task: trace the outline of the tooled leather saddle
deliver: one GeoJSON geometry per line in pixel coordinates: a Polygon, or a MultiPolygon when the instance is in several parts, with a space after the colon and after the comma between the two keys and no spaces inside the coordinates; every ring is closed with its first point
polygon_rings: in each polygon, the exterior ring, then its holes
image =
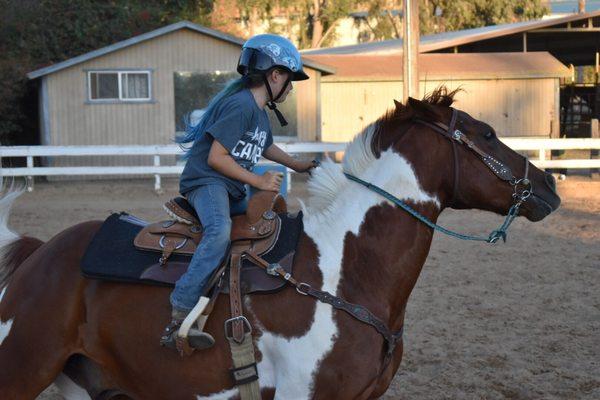
{"type": "MultiPolygon", "coordinates": [[[[146,269],[139,278],[145,280],[174,284],[187,269],[188,262],[172,261],[171,258],[178,255],[191,256],[200,242],[203,232],[201,223],[193,207],[183,198],[179,197],[166,202],[163,208],[172,219],[147,225],[138,233],[134,240],[134,246],[140,250],[161,253],[157,263],[146,269]]],[[[287,213],[287,206],[283,197],[275,192],[260,191],[250,198],[246,214],[232,216],[231,247],[221,266],[215,273],[207,286],[207,290],[215,284],[225,270],[226,262],[232,252],[239,253],[250,250],[253,254],[262,255],[272,250],[280,236],[283,221],[279,215],[287,213]]],[[[266,274],[259,268],[249,263],[241,270],[242,293],[276,290],[285,284],[280,279],[266,274]]],[[[278,261],[278,265],[291,272],[294,251],[291,251],[278,261]]],[[[229,279],[223,279],[223,285],[220,291],[227,294],[229,279]]]]}

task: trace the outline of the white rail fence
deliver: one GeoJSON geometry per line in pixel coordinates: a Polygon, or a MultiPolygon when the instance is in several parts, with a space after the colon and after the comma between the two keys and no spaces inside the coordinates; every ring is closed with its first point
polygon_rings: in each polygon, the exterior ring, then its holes
{"type": "MultiPolygon", "coordinates": [[[[26,167],[10,168],[0,168],[0,177],[28,177],[28,189],[32,190],[32,176],[78,176],[101,175],[155,175],[155,190],[161,190],[161,176],[181,174],[184,165],[161,165],[161,156],[181,155],[182,151],[178,145],[152,145],[150,146],[0,146],[0,159],[14,157],[26,157],[26,167]],[[90,156],[141,156],[153,156],[153,165],[131,166],[74,166],[52,167],[34,166],[34,157],[67,157],[90,156]]],[[[501,138],[503,142],[513,149],[519,151],[532,151],[537,152],[538,158],[530,161],[540,168],[558,168],[579,169],[600,168],[600,159],[548,159],[547,152],[551,150],[569,150],[573,149],[590,150],[600,150],[600,139],[554,139],[532,138],[501,138]]],[[[344,151],[347,143],[301,142],[277,143],[283,150],[289,153],[330,153],[344,151]]]]}

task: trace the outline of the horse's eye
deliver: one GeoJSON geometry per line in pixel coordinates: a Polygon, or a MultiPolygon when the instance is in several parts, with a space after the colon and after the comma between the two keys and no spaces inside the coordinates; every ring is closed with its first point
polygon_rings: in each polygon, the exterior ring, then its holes
{"type": "Polygon", "coordinates": [[[486,140],[490,140],[494,138],[495,136],[494,132],[492,131],[488,131],[484,136],[484,137],[486,140]]]}

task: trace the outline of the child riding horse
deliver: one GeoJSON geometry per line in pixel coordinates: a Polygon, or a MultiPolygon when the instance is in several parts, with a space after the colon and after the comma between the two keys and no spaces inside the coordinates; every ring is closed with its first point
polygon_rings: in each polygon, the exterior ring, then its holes
{"type": "MultiPolygon", "coordinates": [[[[282,178],[280,174],[268,172],[261,176],[253,173],[252,169],[262,156],[299,172],[309,171],[314,166],[313,162],[307,162],[294,159],[274,144],[268,116],[264,109],[266,105],[275,112],[282,126],[288,124],[276,107],[276,103],[284,102],[292,88],[292,81],[305,80],[309,78],[303,70],[301,57],[295,46],[287,39],[271,34],[262,34],[249,39],[243,46],[237,68],[242,77],[232,82],[211,100],[206,111],[196,125],[188,127],[186,135],[177,141],[192,144],[186,155],[187,161],[180,180],[180,191],[195,209],[203,227],[203,235],[186,272],[177,282],[170,299],[172,306],[172,322],[166,327],[160,343],[174,348],[177,331],[185,318],[199,300],[212,273],[222,262],[230,243],[231,221],[230,215],[244,212],[246,207],[245,183],[262,190],[279,191],[282,178]]],[[[190,346],[199,349],[211,347],[215,342],[211,335],[198,329],[191,329],[188,335],[190,346]]],[[[201,298],[200,302],[206,303],[209,299],[201,298]]]]}

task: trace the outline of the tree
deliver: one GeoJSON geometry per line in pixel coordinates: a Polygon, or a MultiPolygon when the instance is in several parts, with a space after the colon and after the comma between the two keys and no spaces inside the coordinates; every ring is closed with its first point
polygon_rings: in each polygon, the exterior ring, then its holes
{"type": "Polygon", "coordinates": [[[363,0],[303,0],[299,1],[287,0],[216,0],[212,10],[211,24],[213,28],[220,29],[228,33],[247,38],[255,34],[266,30],[277,33],[281,33],[298,43],[300,48],[319,47],[334,37],[335,24],[341,19],[347,17],[363,0]],[[239,29],[243,25],[246,29],[239,29]]]}
{"type": "MultiPolygon", "coordinates": [[[[540,18],[549,12],[548,8],[543,4],[542,0],[420,0],[419,6],[420,28],[422,34],[429,34],[480,27],[497,24],[508,23],[540,18]]],[[[401,13],[402,5],[400,1],[388,0],[372,0],[362,3],[367,5],[369,13],[366,22],[370,30],[369,40],[381,40],[401,37],[401,31],[402,17],[401,13]]]]}
{"type": "Polygon", "coordinates": [[[27,79],[26,74],[34,70],[114,43],[163,26],[179,19],[196,15],[206,7],[202,1],[192,0],[145,0],[129,1],[123,0],[101,1],[75,0],[0,0],[0,52],[3,56],[0,61],[0,144],[14,144],[32,142],[31,133],[37,130],[38,123],[35,113],[37,106],[35,99],[35,89],[27,79]]]}
{"type": "Polygon", "coordinates": [[[540,18],[549,12],[548,8],[539,0],[420,0],[420,25],[421,33],[428,34],[474,28],[491,25],[515,22],[540,18]]]}

